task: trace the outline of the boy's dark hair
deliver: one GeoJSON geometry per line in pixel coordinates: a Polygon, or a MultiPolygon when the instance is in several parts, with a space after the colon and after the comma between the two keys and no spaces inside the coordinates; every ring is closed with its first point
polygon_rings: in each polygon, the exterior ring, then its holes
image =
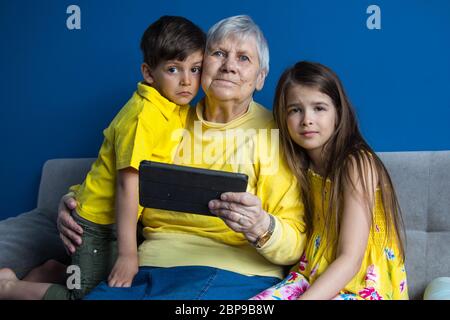
{"type": "Polygon", "coordinates": [[[142,37],[140,46],[143,54],[143,59],[151,68],[155,68],[160,62],[174,59],[182,61],[189,55],[199,50],[204,51],[206,40],[206,35],[199,27],[187,19],[179,16],[163,16],[150,25],[144,33],[142,37]]]}

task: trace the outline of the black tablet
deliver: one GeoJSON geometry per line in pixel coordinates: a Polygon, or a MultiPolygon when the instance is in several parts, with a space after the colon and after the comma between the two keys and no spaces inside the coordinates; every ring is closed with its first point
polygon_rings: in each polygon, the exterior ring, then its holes
{"type": "Polygon", "coordinates": [[[248,180],[248,176],[244,174],[213,170],[196,168],[150,161],[141,161],[139,169],[139,202],[141,206],[148,208],[153,208],[215,216],[209,211],[208,204],[211,199],[219,199],[221,194],[225,192],[245,192],[247,187],[248,180]]]}

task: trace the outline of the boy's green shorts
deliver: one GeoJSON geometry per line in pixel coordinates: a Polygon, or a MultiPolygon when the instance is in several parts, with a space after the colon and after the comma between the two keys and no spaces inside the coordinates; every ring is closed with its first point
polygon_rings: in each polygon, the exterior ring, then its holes
{"type": "Polygon", "coordinates": [[[44,296],[44,300],[79,300],[102,281],[106,280],[116,260],[117,254],[117,242],[115,228],[115,224],[107,225],[96,224],[81,217],[73,210],[72,215],[76,222],[83,228],[82,243],[72,256],[71,263],[67,270],[68,271],[66,285],[55,284],[50,286],[44,296]]]}

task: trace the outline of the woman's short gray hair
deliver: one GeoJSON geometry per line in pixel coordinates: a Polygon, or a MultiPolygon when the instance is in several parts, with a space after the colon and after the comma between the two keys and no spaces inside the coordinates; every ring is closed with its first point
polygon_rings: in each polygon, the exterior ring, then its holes
{"type": "Polygon", "coordinates": [[[231,35],[236,36],[240,39],[244,39],[249,36],[253,36],[256,41],[257,50],[260,66],[260,70],[264,70],[267,76],[269,69],[269,51],[267,42],[261,30],[248,15],[238,15],[236,16],[228,17],[218,22],[210,28],[207,34],[206,51],[209,52],[210,46],[225,39],[231,35]]]}

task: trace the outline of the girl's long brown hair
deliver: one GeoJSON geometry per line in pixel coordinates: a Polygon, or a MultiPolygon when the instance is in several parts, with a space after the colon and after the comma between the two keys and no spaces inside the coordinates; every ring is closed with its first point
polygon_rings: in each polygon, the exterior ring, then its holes
{"type": "MultiPolygon", "coordinates": [[[[333,229],[336,236],[327,238],[335,244],[339,234],[339,227],[344,204],[343,194],[344,186],[351,181],[350,170],[357,170],[368,207],[372,215],[372,222],[375,197],[374,190],[364,178],[368,173],[377,178],[382,197],[386,224],[386,242],[392,235],[397,242],[403,262],[405,257],[404,242],[404,227],[399,204],[389,173],[382,162],[361,135],[354,110],[337,75],[329,68],[318,63],[302,61],[287,69],[282,75],[277,85],[273,108],[275,119],[280,130],[281,144],[287,161],[291,169],[297,178],[305,208],[305,218],[307,234],[311,235],[313,228],[313,215],[314,211],[310,180],[307,173],[310,166],[310,160],[305,150],[294,142],[290,137],[287,125],[287,110],[286,99],[289,88],[295,85],[301,85],[314,88],[329,96],[333,102],[336,109],[337,118],[335,131],[323,148],[322,158],[325,164],[323,180],[329,179],[331,183],[328,208],[324,208],[327,219],[327,235],[331,236],[333,229]]],[[[325,199],[325,190],[326,184],[324,183],[322,189],[322,199],[325,199]]]]}

